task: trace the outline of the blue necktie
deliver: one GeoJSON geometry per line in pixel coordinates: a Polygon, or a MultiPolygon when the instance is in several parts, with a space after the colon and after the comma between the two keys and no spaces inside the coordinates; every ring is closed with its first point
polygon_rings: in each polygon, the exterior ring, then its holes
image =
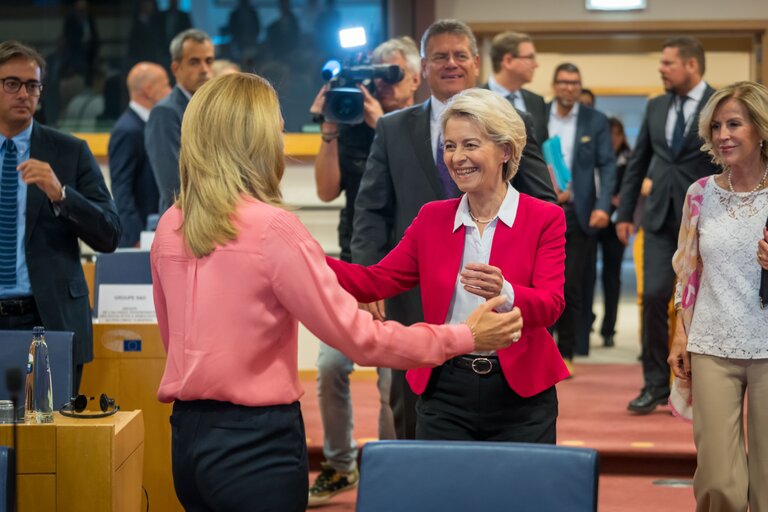
{"type": "Polygon", "coordinates": [[[0,286],[16,286],[17,221],[18,211],[17,201],[18,181],[18,172],[16,168],[18,164],[16,144],[10,139],[6,139],[4,144],[5,152],[2,164],[2,172],[0,176],[0,286]]]}
{"type": "Polygon", "coordinates": [[[683,108],[685,101],[689,98],[686,96],[678,96],[678,105],[676,109],[676,120],[673,131],[671,146],[673,155],[677,155],[682,148],[685,136],[685,129],[686,125],[683,108]]]}
{"type": "Polygon", "coordinates": [[[445,198],[453,198],[459,196],[461,192],[451,177],[448,169],[444,161],[444,145],[441,136],[438,140],[438,144],[436,162],[436,166],[438,170],[441,183],[445,194],[445,198]]]}

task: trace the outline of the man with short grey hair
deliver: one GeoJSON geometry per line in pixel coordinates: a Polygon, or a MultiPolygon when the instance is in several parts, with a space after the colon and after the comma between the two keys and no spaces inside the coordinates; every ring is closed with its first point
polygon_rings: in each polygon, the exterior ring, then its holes
{"type": "Polygon", "coordinates": [[[188,29],[176,35],[170,43],[171,69],[176,81],[176,85],[169,95],[152,109],[145,131],[145,145],[160,196],[158,212],[161,216],[174,202],[180,186],[178,162],[181,123],[183,115],[189,100],[196,90],[212,77],[211,69],[214,59],[214,47],[210,38],[205,32],[195,29],[188,29]]]}
{"type": "Polygon", "coordinates": [[[498,34],[493,38],[490,53],[493,73],[489,78],[486,87],[506,97],[518,110],[527,112],[532,116],[535,130],[535,134],[539,143],[543,143],[548,137],[547,127],[548,119],[545,113],[545,103],[543,98],[539,95],[522,88],[527,83],[532,82],[534,71],[538,67],[533,39],[527,34],[510,31],[498,34]]]}

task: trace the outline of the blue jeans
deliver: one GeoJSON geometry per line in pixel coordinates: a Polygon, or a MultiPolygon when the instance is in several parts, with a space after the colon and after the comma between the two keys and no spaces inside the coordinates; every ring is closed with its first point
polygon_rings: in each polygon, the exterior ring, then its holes
{"type": "MultiPolygon", "coordinates": [[[[357,467],[357,446],[353,436],[353,414],[350,390],[350,375],[354,369],[354,363],[341,352],[321,342],[317,361],[318,375],[318,400],[324,432],[324,442],[323,451],[325,459],[337,472],[352,472],[357,467]]],[[[394,439],[394,425],[389,400],[391,373],[389,369],[377,368],[378,376],[377,385],[380,397],[379,439],[394,439]]]]}

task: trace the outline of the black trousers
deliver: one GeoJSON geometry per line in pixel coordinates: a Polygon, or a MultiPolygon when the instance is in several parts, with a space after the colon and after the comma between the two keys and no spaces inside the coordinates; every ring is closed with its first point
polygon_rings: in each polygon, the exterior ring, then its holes
{"type": "Polygon", "coordinates": [[[400,440],[405,439],[416,439],[416,424],[417,420],[416,409],[416,405],[418,397],[411,389],[406,380],[406,371],[393,369],[391,377],[390,398],[390,405],[392,409],[396,438],[400,440]]]}
{"type": "Polygon", "coordinates": [[[618,238],[614,224],[612,223],[598,233],[598,244],[601,248],[603,265],[601,276],[605,311],[600,331],[602,337],[613,336],[615,332],[621,288],[621,272],[625,246],[618,238]]]}
{"type": "MultiPolygon", "coordinates": [[[[597,235],[597,248],[602,252],[602,264],[601,281],[604,303],[604,314],[599,334],[604,338],[615,334],[621,288],[621,271],[625,247],[616,235],[615,224],[611,223],[608,227],[600,230],[597,235]]],[[[582,355],[589,355],[589,338],[595,317],[592,310],[596,280],[596,255],[597,251],[593,251],[591,259],[587,264],[584,275],[584,282],[582,328],[576,342],[576,353],[582,355]]]]}
{"type": "Polygon", "coordinates": [[[175,491],[186,511],[304,512],[308,497],[308,467],[305,432],[299,403],[264,407],[247,407],[224,402],[202,400],[189,402],[175,401],[170,421],[172,426],[172,463],[175,491]]]}
{"type": "Polygon", "coordinates": [[[520,442],[556,444],[556,421],[558,413],[558,404],[555,386],[529,398],[522,398],[510,388],[501,372],[479,375],[468,369],[455,368],[450,361],[434,369],[427,389],[419,399],[416,407],[418,418],[415,438],[427,440],[466,440],[520,442]]]}
{"type": "Polygon", "coordinates": [[[644,379],[644,388],[654,388],[664,391],[669,391],[670,370],[667,360],[669,349],[668,305],[674,290],[675,275],[672,265],[672,258],[677,247],[678,234],[679,228],[670,209],[670,215],[662,228],[657,231],[646,231],[644,235],[642,317],[642,360],[644,379]]]}
{"type": "Polygon", "coordinates": [[[556,327],[558,336],[558,347],[563,359],[573,359],[577,336],[583,331],[584,315],[591,314],[591,311],[587,312],[583,305],[584,296],[583,292],[584,276],[587,266],[591,260],[590,255],[594,253],[596,241],[596,236],[584,233],[578,223],[575,212],[570,204],[564,207],[566,222],[566,242],[565,281],[565,307],[556,327]]]}

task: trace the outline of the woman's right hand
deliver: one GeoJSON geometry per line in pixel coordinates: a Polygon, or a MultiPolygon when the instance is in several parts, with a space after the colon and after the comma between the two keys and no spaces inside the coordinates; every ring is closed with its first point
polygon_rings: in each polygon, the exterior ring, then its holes
{"type": "Polygon", "coordinates": [[[523,321],[519,307],[514,307],[509,313],[496,313],[492,309],[502,306],[506,301],[506,297],[500,296],[488,300],[476,308],[467,318],[466,323],[471,328],[474,338],[475,351],[492,351],[504,348],[520,339],[523,321]]]}
{"type": "Polygon", "coordinates": [[[690,355],[687,349],[687,335],[684,328],[681,313],[678,313],[676,321],[676,327],[672,344],[670,348],[669,356],[667,361],[676,378],[683,380],[688,380],[691,376],[691,364],[690,355]]]}

